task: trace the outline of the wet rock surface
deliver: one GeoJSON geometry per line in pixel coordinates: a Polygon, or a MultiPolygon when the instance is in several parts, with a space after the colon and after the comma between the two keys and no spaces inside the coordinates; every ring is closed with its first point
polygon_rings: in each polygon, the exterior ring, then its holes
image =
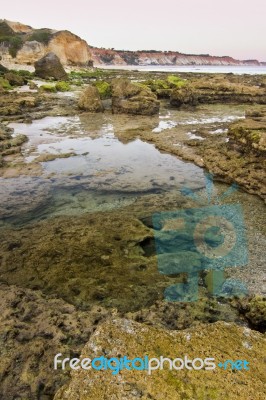
{"type": "Polygon", "coordinates": [[[254,152],[262,156],[266,154],[266,108],[262,108],[257,110],[252,108],[246,111],[246,118],[242,121],[231,125],[228,134],[229,138],[240,146],[243,152],[248,153],[254,152]]]}
{"type": "Polygon", "coordinates": [[[13,154],[20,154],[22,144],[27,141],[27,137],[24,135],[19,135],[15,137],[12,136],[13,132],[13,130],[5,125],[0,123],[0,168],[4,166],[5,164],[4,157],[13,154]]]}
{"type": "MultiPolygon", "coordinates": [[[[44,93],[34,86],[36,92],[22,93],[3,89],[0,96],[0,145],[2,158],[1,181],[0,271],[1,275],[1,347],[4,361],[0,369],[2,384],[0,394],[4,399],[50,400],[60,386],[68,382],[69,372],[55,374],[51,364],[55,354],[61,351],[64,355],[78,356],[99,322],[112,313],[117,312],[131,321],[118,320],[117,325],[102,325],[84,350],[94,354],[93,344],[99,339],[99,356],[106,343],[109,355],[118,344],[121,351],[137,356],[145,353],[171,355],[171,346],[185,352],[205,353],[206,348],[224,358],[255,360],[253,375],[219,370],[214,379],[199,375],[172,375],[165,371],[148,379],[143,375],[123,375],[119,381],[109,374],[88,375],[78,375],[57,394],[57,399],[98,398],[155,398],[162,391],[164,399],[170,393],[171,399],[200,398],[207,393],[210,398],[241,398],[263,399],[263,361],[260,353],[264,345],[263,336],[246,327],[265,332],[265,225],[261,222],[264,211],[261,199],[240,191],[230,197],[230,202],[243,204],[250,257],[247,267],[226,269],[226,275],[243,281],[254,296],[236,300],[213,298],[207,291],[206,271],[201,272],[199,278],[199,301],[190,304],[164,302],[165,287],[186,281],[186,272],[173,276],[162,275],[158,269],[152,218],[154,212],[199,208],[199,202],[181,194],[180,189],[188,187],[195,196],[206,198],[206,191],[200,174],[188,164],[185,172],[175,164],[163,162],[166,172],[158,177],[162,162],[154,148],[150,154],[147,142],[153,143],[159,150],[192,162],[217,174],[218,179],[229,183],[236,182],[248,192],[265,197],[265,114],[263,76],[208,76],[183,74],[184,81],[188,79],[192,92],[174,107],[168,104],[172,92],[186,89],[172,87],[166,75],[126,72],[88,73],[80,83],[80,74],[71,76],[74,91],[66,94],[44,93]],[[78,106],[78,99],[83,83],[108,82],[108,89],[118,74],[120,82],[113,91],[116,115],[107,107],[104,113],[82,113],[78,106]],[[152,154],[158,165],[153,168],[154,176],[150,176],[149,163],[141,164],[139,154],[135,157],[134,148],[144,149],[146,159],[152,154]],[[120,152],[133,163],[124,168],[104,165],[119,158],[120,152]],[[48,116],[50,128],[42,130],[30,121],[48,116]],[[56,129],[50,117],[72,116],[56,129]],[[98,145],[111,150],[93,158],[93,151],[98,145]],[[7,121],[28,122],[13,130],[6,126],[7,121]],[[26,135],[30,143],[18,143],[17,133],[26,135]],[[123,330],[125,325],[135,330],[129,339],[123,330]],[[159,116],[156,95],[163,98],[159,116]],[[121,84],[121,76],[138,82],[121,84]],[[134,159],[140,166],[140,170],[133,174],[134,159]],[[194,105],[193,94],[197,93],[198,106],[194,105]],[[248,110],[246,103],[259,102],[248,110]],[[42,152],[38,147],[47,149],[50,145],[49,153],[42,152]],[[82,165],[82,173],[72,169],[82,165]]],[[[229,186],[218,183],[216,196],[220,196],[229,186]]]]}
{"type": "Polygon", "coordinates": [[[60,389],[55,396],[55,400],[69,400],[99,398],[134,399],[138,398],[151,399],[174,399],[195,398],[199,399],[205,397],[220,399],[226,398],[230,400],[249,398],[256,400],[264,400],[264,394],[265,380],[263,355],[266,349],[265,337],[259,333],[231,324],[220,322],[210,325],[199,324],[194,328],[179,332],[168,331],[152,327],[145,326],[127,319],[111,319],[100,325],[82,351],[81,358],[90,357],[91,359],[104,355],[108,358],[127,355],[130,360],[149,353],[149,357],[167,357],[172,359],[186,355],[190,358],[209,356],[215,358],[216,362],[224,362],[228,357],[232,359],[250,360],[250,371],[230,371],[218,368],[212,371],[199,370],[195,371],[182,370],[172,371],[166,367],[162,370],[157,370],[148,375],[147,371],[131,371],[124,369],[117,375],[112,375],[112,371],[81,370],[72,372],[72,378],[69,384],[60,389]]]}
{"type": "Polygon", "coordinates": [[[151,115],[155,114],[159,112],[159,103],[155,95],[148,89],[142,87],[130,82],[129,80],[119,78],[112,81],[112,113],[123,113],[135,115],[151,115]]]}
{"type": "Polygon", "coordinates": [[[56,390],[69,379],[69,371],[59,371],[55,374],[53,367],[53,357],[60,352],[71,357],[80,354],[82,348],[89,338],[99,322],[108,316],[108,312],[100,307],[92,308],[85,312],[79,311],[73,306],[56,297],[45,297],[41,292],[24,289],[13,285],[9,286],[1,283],[0,288],[1,301],[0,308],[0,342],[1,348],[0,352],[2,361],[0,368],[1,385],[0,390],[0,397],[6,400],[21,399],[33,400],[38,399],[52,400],[56,390]]]}
{"type": "Polygon", "coordinates": [[[81,110],[83,110],[91,112],[99,112],[103,111],[103,106],[101,101],[99,92],[97,88],[91,85],[89,85],[80,96],[79,100],[78,105],[81,110]]]}

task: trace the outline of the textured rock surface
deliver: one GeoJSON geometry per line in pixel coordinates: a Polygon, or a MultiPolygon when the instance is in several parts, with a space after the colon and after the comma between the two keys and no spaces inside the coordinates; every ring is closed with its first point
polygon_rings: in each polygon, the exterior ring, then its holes
{"type": "Polygon", "coordinates": [[[90,49],[88,45],[85,40],[83,40],[77,36],[68,31],[61,31],[55,33],[52,37],[48,45],[48,49],[46,50],[53,52],[59,57],[62,64],[67,65],[88,66],[92,66],[92,63],[90,49]]]}
{"type": "Polygon", "coordinates": [[[89,85],[82,93],[80,96],[78,104],[79,108],[86,111],[95,112],[99,112],[103,111],[103,107],[99,92],[97,88],[95,86],[89,85]]]}
{"type": "Polygon", "coordinates": [[[129,80],[117,78],[112,81],[112,109],[113,113],[120,113],[146,115],[152,115],[158,113],[160,104],[156,96],[152,93],[150,89],[146,88],[130,82],[129,80]]]}
{"type": "Polygon", "coordinates": [[[40,399],[51,400],[57,388],[68,380],[69,371],[60,371],[55,375],[53,368],[53,357],[59,352],[70,355],[80,354],[82,348],[89,338],[99,321],[108,314],[102,307],[93,308],[88,312],[77,311],[74,306],[67,303],[61,299],[42,296],[41,292],[22,289],[15,286],[0,285],[0,294],[1,298],[0,309],[0,354],[1,358],[0,373],[0,398],[5,400],[22,399],[33,400],[40,399]]]}
{"type": "Polygon", "coordinates": [[[253,151],[258,153],[265,154],[266,152],[266,108],[262,109],[258,112],[250,110],[247,111],[245,120],[231,125],[229,130],[228,135],[231,139],[237,143],[247,152],[253,151]]]}
{"type": "Polygon", "coordinates": [[[112,375],[111,371],[80,370],[73,372],[71,381],[57,392],[54,400],[122,399],[165,399],[170,400],[193,399],[197,400],[210,399],[223,400],[221,399],[236,400],[244,399],[264,400],[266,380],[264,370],[264,356],[266,349],[266,341],[263,335],[245,328],[238,327],[233,324],[227,324],[220,322],[210,325],[199,325],[191,329],[180,332],[167,331],[142,325],[125,319],[112,319],[100,325],[82,351],[81,358],[90,357],[90,358],[99,357],[103,355],[108,358],[127,355],[131,359],[137,357],[144,357],[145,353],[151,357],[168,357],[172,359],[187,356],[191,359],[199,357],[213,357],[217,362],[223,362],[228,359],[237,360],[246,360],[250,362],[250,371],[230,371],[218,368],[212,371],[198,370],[189,371],[185,369],[176,371],[167,369],[153,371],[149,376],[146,371],[135,371],[123,370],[117,375],[112,375]]]}
{"type": "Polygon", "coordinates": [[[171,105],[178,107],[182,106],[183,105],[187,105],[194,106],[198,104],[198,101],[197,96],[190,87],[184,87],[182,88],[177,88],[173,90],[171,94],[170,101],[171,105]]]}
{"type": "Polygon", "coordinates": [[[261,79],[259,84],[256,86],[250,82],[242,81],[242,82],[230,77],[226,78],[222,75],[217,75],[215,76],[209,76],[206,80],[206,77],[192,78],[190,84],[184,87],[174,89],[171,94],[170,99],[171,105],[179,107],[184,104],[194,105],[201,104],[230,103],[266,104],[266,91],[261,79]]]}
{"type": "MultiPolygon", "coordinates": [[[[15,137],[12,137],[13,131],[13,129],[9,128],[4,125],[0,123],[0,169],[4,164],[4,157],[11,154],[20,153],[21,149],[21,145],[26,141],[27,141],[27,137],[24,135],[19,135],[15,137]]],[[[1,210],[1,205],[0,208],[1,210]]]]}
{"type": "Polygon", "coordinates": [[[63,80],[67,79],[67,75],[60,61],[60,59],[53,53],[51,52],[47,54],[42,58],[35,63],[35,72],[36,76],[41,77],[39,78],[47,79],[52,77],[58,80],[63,80]]]}

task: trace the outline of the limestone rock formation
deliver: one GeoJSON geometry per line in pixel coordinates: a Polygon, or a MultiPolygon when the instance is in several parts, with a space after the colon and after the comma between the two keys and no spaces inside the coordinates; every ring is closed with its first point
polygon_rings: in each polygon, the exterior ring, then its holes
{"type": "Polygon", "coordinates": [[[170,101],[171,105],[178,107],[182,106],[183,105],[189,105],[193,106],[197,105],[198,101],[197,96],[189,86],[184,86],[186,87],[177,88],[173,90],[171,94],[170,101]]]}
{"type": "Polygon", "coordinates": [[[57,80],[63,80],[67,79],[67,75],[60,61],[60,60],[54,53],[50,52],[43,57],[35,63],[35,74],[39,77],[45,79],[53,78],[57,80]]]}
{"type": "Polygon", "coordinates": [[[231,125],[228,134],[229,138],[239,144],[246,152],[251,150],[265,155],[266,151],[266,108],[258,112],[250,110],[246,112],[246,117],[244,120],[235,123],[231,125]]]}
{"type": "Polygon", "coordinates": [[[91,50],[93,60],[96,65],[106,64],[109,65],[190,65],[194,66],[205,65],[231,65],[235,66],[240,65],[264,65],[256,60],[238,60],[228,56],[214,56],[207,54],[190,55],[181,53],[176,51],[157,51],[153,50],[129,51],[109,49],[97,48],[93,47],[91,50]]]}
{"type": "Polygon", "coordinates": [[[145,87],[132,83],[127,79],[117,78],[112,81],[112,109],[113,113],[122,113],[136,115],[152,115],[158,113],[160,104],[156,96],[149,88],[145,87]]]}
{"type": "Polygon", "coordinates": [[[97,88],[95,86],[89,85],[82,93],[80,96],[78,104],[79,108],[86,111],[93,112],[99,112],[103,111],[103,107],[99,92],[97,88]]]}
{"type": "Polygon", "coordinates": [[[63,65],[91,66],[93,66],[93,63],[91,57],[90,49],[86,41],[82,39],[68,31],[61,31],[55,33],[51,38],[51,40],[49,41],[47,50],[53,52],[58,56],[60,60],[63,65]]]}
{"type": "MultiPolygon", "coordinates": [[[[149,358],[162,356],[171,359],[187,357],[192,360],[199,357],[203,359],[210,357],[215,359],[216,368],[212,370],[199,369],[195,370],[181,369],[168,369],[169,362],[165,361],[164,368],[155,370],[149,375],[147,370],[132,370],[122,369],[116,375],[109,370],[80,369],[72,372],[72,380],[56,393],[54,400],[77,400],[104,399],[131,400],[140,398],[157,400],[162,399],[180,400],[185,399],[220,399],[237,400],[244,399],[263,400],[266,380],[264,370],[264,356],[266,349],[266,341],[264,335],[233,324],[221,322],[210,324],[199,324],[194,327],[184,331],[169,331],[137,323],[130,320],[117,318],[108,320],[98,327],[82,351],[81,359],[89,357],[90,359],[103,356],[107,358],[127,356],[131,360],[137,357],[143,358],[147,354],[149,358]],[[224,363],[227,359],[238,360],[245,360],[249,362],[250,370],[235,370],[219,368],[218,363],[224,363]]],[[[178,360],[177,367],[182,364],[178,360]]],[[[200,360],[197,360],[197,368],[200,360]]]]}
{"type": "Polygon", "coordinates": [[[46,28],[40,29],[36,29],[18,22],[13,22],[5,20],[0,20],[0,38],[3,37],[1,43],[0,54],[3,64],[7,66],[12,63],[32,65],[47,53],[52,52],[58,56],[62,64],[64,65],[93,66],[90,48],[86,41],[74,34],[68,31],[58,31],[46,28]]]}

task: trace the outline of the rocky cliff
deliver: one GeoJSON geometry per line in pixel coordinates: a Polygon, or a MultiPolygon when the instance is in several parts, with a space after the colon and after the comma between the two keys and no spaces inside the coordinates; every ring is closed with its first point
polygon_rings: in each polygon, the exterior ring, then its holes
{"type": "Polygon", "coordinates": [[[4,19],[0,21],[0,57],[2,64],[7,66],[11,63],[32,65],[39,59],[50,52],[55,53],[59,58],[62,64],[67,65],[83,66],[100,65],[203,65],[266,65],[256,60],[238,60],[227,56],[219,57],[206,54],[195,55],[191,54],[183,54],[179,52],[171,51],[157,51],[153,50],[143,51],[129,51],[99,48],[89,46],[86,41],[68,31],[58,31],[46,28],[40,29],[36,29],[18,22],[12,22],[4,19]]]}
{"type": "Polygon", "coordinates": [[[30,26],[24,25],[18,22],[13,22],[5,20],[0,20],[0,54],[2,63],[7,65],[10,63],[33,65],[39,59],[51,51],[58,56],[62,64],[67,65],[89,66],[92,65],[92,58],[89,46],[86,41],[68,31],[58,31],[50,29],[34,29],[30,26]]]}
{"type": "Polygon", "coordinates": [[[92,56],[94,64],[97,65],[105,64],[110,65],[181,65],[253,65],[264,65],[256,60],[237,60],[231,57],[226,56],[220,57],[207,54],[196,55],[190,54],[183,54],[179,52],[169,51],[122,51],[111,49],[91,48],[92,56]]]}

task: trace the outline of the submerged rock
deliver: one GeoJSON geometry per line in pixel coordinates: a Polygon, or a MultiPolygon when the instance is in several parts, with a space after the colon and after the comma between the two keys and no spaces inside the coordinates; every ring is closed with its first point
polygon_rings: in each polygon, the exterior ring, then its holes
{"type": "Polygon", "coordinates": [[[137,115],[152,115],[158,113],[160,104],[156,96],[149,88],[138,85],[130,82],[128,79],[117,78],[112,81],[112,109],[113,113],[123,113],[137,115]]]}
{"type": "MultiPolygon", "coordinates": [[[[263,335],[245,328],[221,322],[206,325],[200,324],[188,330],[174,332],[147,326],[125,319],[110,319],[100,325],[82,351],[81,359],[89,357],[90,359],[103,356],[107,358],[127,356],[131,360],[137,357],[144,358],[145,354],[152,358],[166,357],[172,360],[178,358],[177,366],[182,365],[180,360],[186,357],[191,360],[199,357],[203,359],[210,357],[215,359],[216,366],[214,370],[207,370],[199,368],[199,360],[197,360],[197,369],[189,370],[185,368],[169,369],[169,361],[165,361],[162,369],[153,370],[149,375],[147,370],[128,370],[124,368],[116,374],[111,370],[80,369],[72,372],[72,378],[69,384],[60,389],[55,396],[54,400],[99,399],[115,399],[119,400],[140,398],[157,400],[162,399],[180,400],[185,399],[220,399],[237,400],[244,399],[263,400],[265,384],[264,363],[264,356],[266,349],[266,342],[263,335]],[[234,374],[231,367],[218,367],[218,363],[223,363],[228,359],[235,360],[246,360],[249,364],[250,371],[234,369],[234,374]]],[[[153,366],[158,365],[154,359],[153,366]]]]}
{"type": "Polygon", "coordinates": [[[65,80],[67,79],[67,75],[61,63],[59,58],[54,53],[50,52],[36,62],[35,63],[35,72],[36,76],[37,76],[44,79],[53,78],[57,80],[65,80]]]}
{"type": "Polygon", "coordinates": [[[89,85],[82,93],[79,99],[78,105],[80,109],[87,111],[94,112],[102,112],[103,110],[103,106],[98,89],[95,86],[89,85]]]}

